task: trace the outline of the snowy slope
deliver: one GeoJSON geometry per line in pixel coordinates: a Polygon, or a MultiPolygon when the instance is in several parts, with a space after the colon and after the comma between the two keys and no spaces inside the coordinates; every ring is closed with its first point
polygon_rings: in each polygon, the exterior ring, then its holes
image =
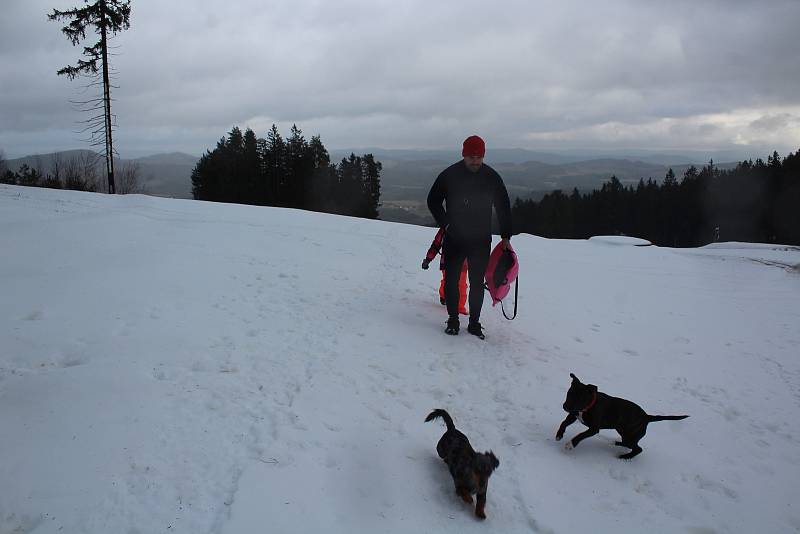
{"type": "MultiPolygon", "coordinates": [[[[513,240],[521,262],[519,317],[508,323],[487,298],[482,319],[488,340],[442,334],[445,313],[436,296],[440,273],[418,268],[434,233],[432,229],[295,211],[132,196],[124,197],[0,185],[0,533],[273,533],[430,532],[795,532],[800,530],[800,433],[794,427],[800,412],[800,250],[735,244],[691,250],[620,246],[608,242],[548,240],[526,235],[513,240]],[[603,431],[568,453],[554,437],[571,371],[609,394],[632,399],[651,413],[690,414],[689,420],[651,423],[640,456],[629,462],[617,460],[614,431],[603,431]],[[450,476],[434,450],[444,425],[422,422],[431,408],[445,407],[478,450],[492,449],[501,461],[489,484],[486,522],[479,522],[454,494],[450,476]]],[[[578,422],[567,430],[567,439],[583,430],[578,422]]]]}

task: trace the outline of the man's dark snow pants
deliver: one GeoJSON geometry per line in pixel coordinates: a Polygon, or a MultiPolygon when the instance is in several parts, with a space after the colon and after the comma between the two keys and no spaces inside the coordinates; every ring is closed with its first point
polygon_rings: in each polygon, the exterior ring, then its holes
{"type": "Polygon", "coordinates": [[[463,242],[454,240],[447,233],[444,238],[443,249],[443,254],[445,269],[445,299],[449,317],[458,317],[459,288],[458,283],[464,259],[468,260],[469,294],[469,305],[470,321],[479,321],[484,297],[484,279],[490,253],[491,237],[477,241],[463,242]]]}

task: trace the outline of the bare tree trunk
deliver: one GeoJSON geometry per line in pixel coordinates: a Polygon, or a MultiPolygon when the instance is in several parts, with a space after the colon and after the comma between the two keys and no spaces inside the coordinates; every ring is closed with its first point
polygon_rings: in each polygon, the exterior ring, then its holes
{"type": "Polygon", "coordinates": [[[44,176],[45,172],[43,159],[41,155],[38,154],[34,156],[33,167],[39,175],[44,176]]]}
{"type": "Polygon", "coordinates": [[[45,186],[53,188],[60,188],[63,186],[62,177],[64,166],[62,156],[60,152],[55,152],[52,157],[50,164],[50,171],[49,175],[45,177],[45,186]]]}
{"type": "Polygon", "coordinates": [[[102,2],[102,18],[101,25],[102,55],[103,81],[104,89],[105,125],[105,134],[106,161],[108,181],[108,193],[115,194],[113,151],[111,105],[107,47],[106,16],[105,2],[102,2]]]}
{"type": "MultiPolygon", "coordinates": [[[[79,176],[82,184],[83,190],[90,191],[96,191],[100,186],[98,185],[97,166],[98,165],[97,154],[93,152],[84,152],[79,161],[80,170],[80,174],[79,176]]],[[[100,178],[100,182],[102,185],[102,181],[100,178]]]]}

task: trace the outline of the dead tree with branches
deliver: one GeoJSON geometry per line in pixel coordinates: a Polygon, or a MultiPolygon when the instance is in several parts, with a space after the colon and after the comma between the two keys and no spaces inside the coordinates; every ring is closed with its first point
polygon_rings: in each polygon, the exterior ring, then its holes
{"type": "Polygon", "coordinates": [[[130,27],[130,0],[98,0],[91,3],[85,0],[85,6],[64,11],[54,10],[47,18],[52,21],[66,20],[70,22],[61,29],[74,46],[85,39],[87,28],[93,28],[99,36],[99,41],[90,47],[84,47],[83,54],[87,59],[79,59],[76,65],[65,67],[57,71],[57,75],[67,75],[71,80],[80,75],[89,76],[93,80],[90,86],[102,85],[102,96],[82,102],[77,102],[83,112],[96,113],[102,109],[102,114],[94,115],[84,122],[86,126],[83,132],[89,132],[92,145],[105,147],[105,154],[109,193],[115,193],[114,170],[114,152],[112,134],[114,123],[111,107],[111,86],[109,76],[109,63],[108,42],[110,37],[130,27]]]}

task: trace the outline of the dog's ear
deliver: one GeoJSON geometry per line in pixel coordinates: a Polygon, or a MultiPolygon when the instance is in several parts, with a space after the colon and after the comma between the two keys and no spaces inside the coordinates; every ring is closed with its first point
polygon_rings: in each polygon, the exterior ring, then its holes
{"type": "Polygon", "coordinates": [[[579,379],[572,373],[570,373],[570,377],[572,378],[573,383],[578,382],[576,383],[581,383],[579,379]]]}
{"type": "Polygon", "coordinates": [[[499,461],[493,453],[494,452],[490,450],[489,454],[490,454],[492,461],[492,465],[494,469],[498,468],[499,466],[499,461]]]}

